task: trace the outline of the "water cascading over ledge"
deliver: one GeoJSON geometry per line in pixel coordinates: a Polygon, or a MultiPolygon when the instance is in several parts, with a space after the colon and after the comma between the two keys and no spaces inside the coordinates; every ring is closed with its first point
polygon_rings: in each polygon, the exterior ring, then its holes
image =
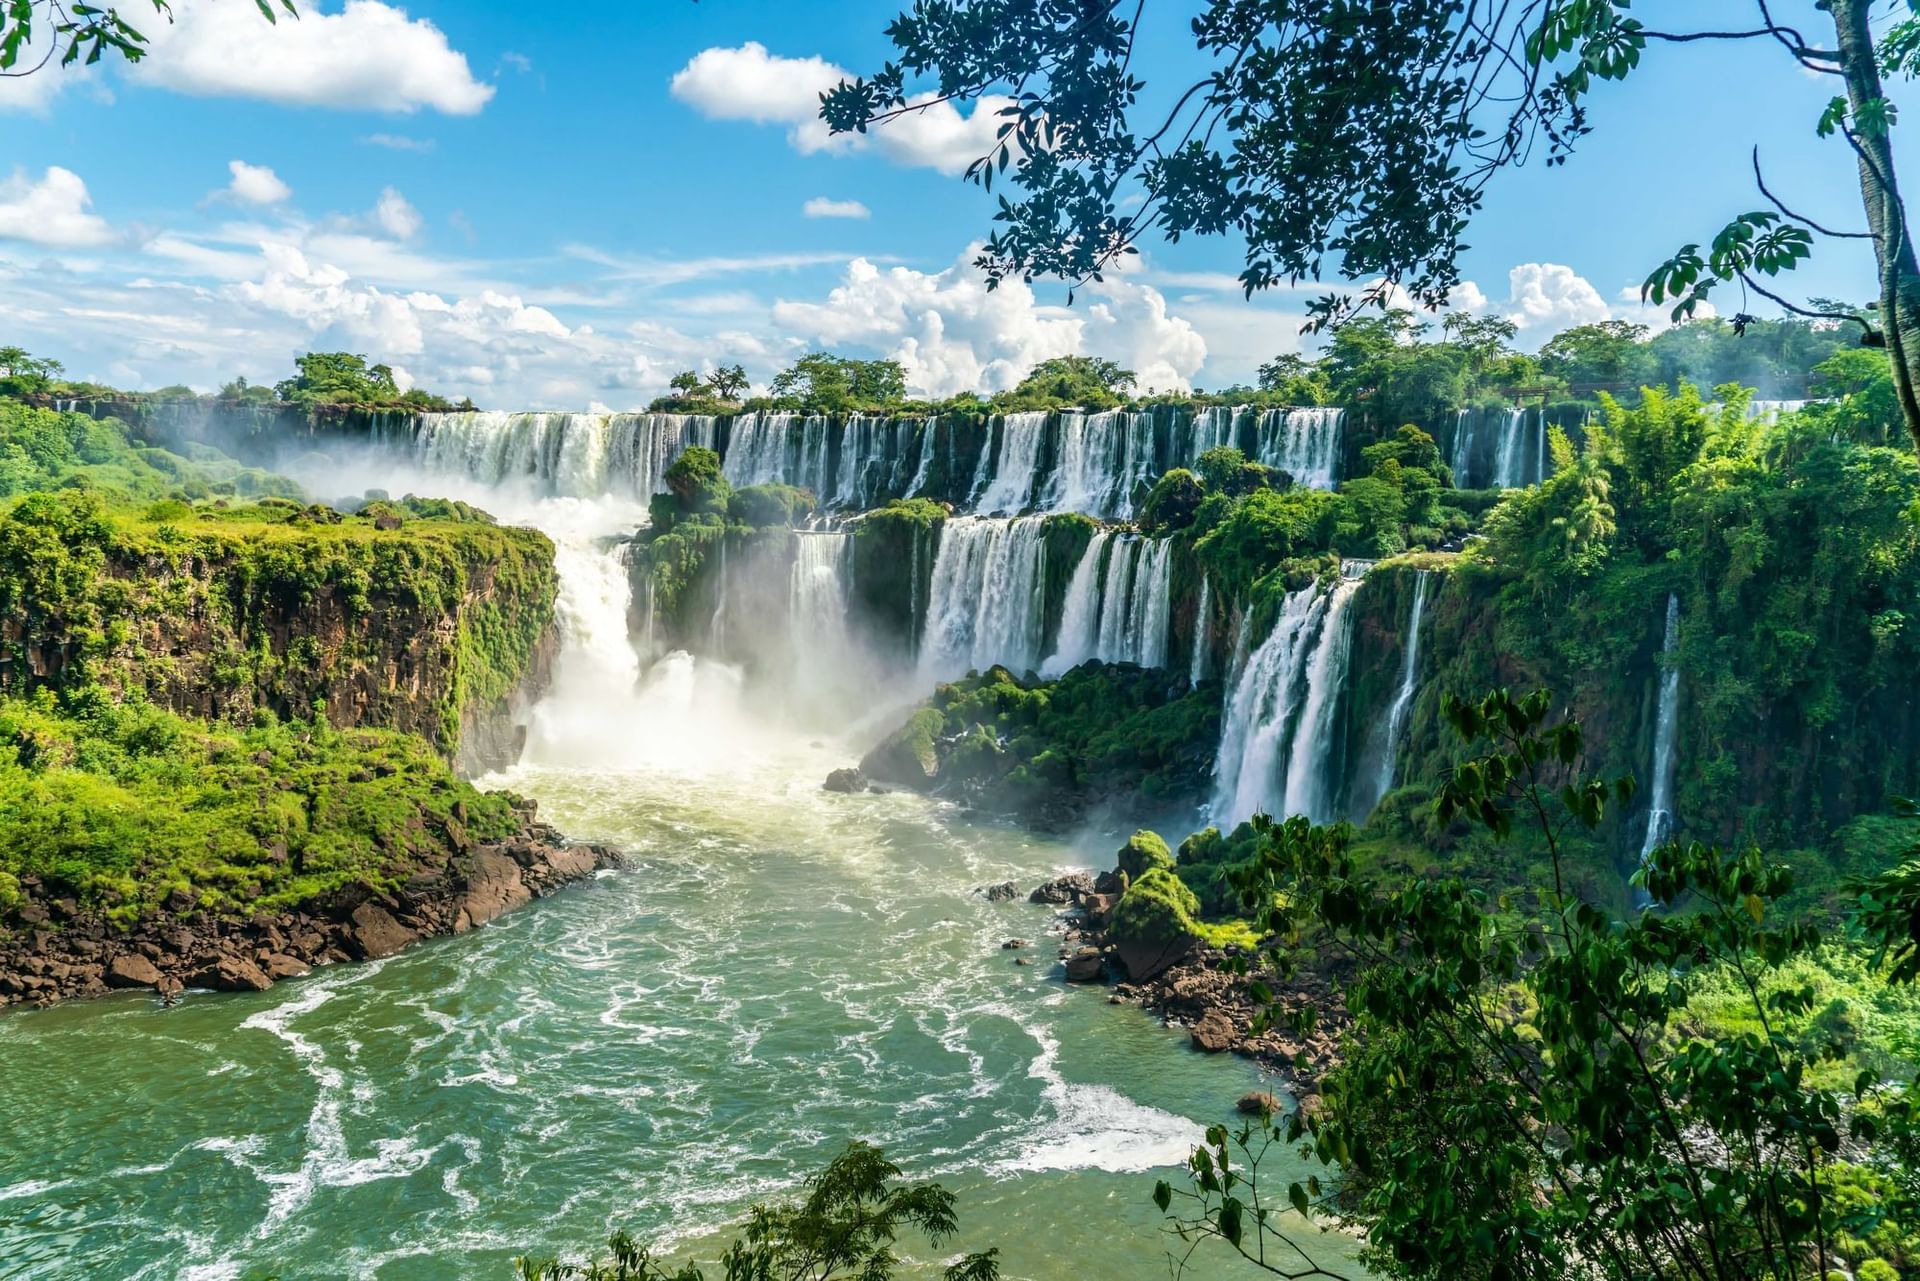
{"type": "Polygon", "coordinates": [[[1133,663],[1150,668],[1167,665],[1171,623],[1171,541],[1102,529],[1094,533],[1068,585],[1056,644],[1041,669],[1043,675],[1057,676],[1088,660],[1133,663]]]}
{"type": "Polygon", "coordinates": [[[1236,661],[1236,669],[1229,674],[1227,711],[1218,751],[1210,819],[1225,830],[1259,813],[1282,817],[1301,814],[1318,823],[1338,818],[1346,788],[1341,715],[1352,645],[1351,605],[1363,586],[1367,563],[1351,562],[1331,585],[1317,581],[1288,595],[1267,637],[1236,661]]]}
{"type": "Polygon", "coordinates": [[[1344,446],[1344,411],[1332,407],[1256,410],[1245,407],[1160,407],[1138,411],[1063,411],[929,417],[748,412],[729,416],[660,414],[448,412],[381,417],[373,435],[423,468],[488,485],[517,484],[545,496],[646,498],[662,489],[661,475],[683,450],[696,445],[716,450],[733,485],[780,484],[809,489],[822,509],[856,511],[919,495],[952,503],[959,512],[1000,515],[1077,512],[1105,520],[1126,520],[1150,485],[1169,468],[1193,465],[1206,450],[1228,445],[1289,474],[1297,484],[1327,488],[1337,483],[1344,446]]]}

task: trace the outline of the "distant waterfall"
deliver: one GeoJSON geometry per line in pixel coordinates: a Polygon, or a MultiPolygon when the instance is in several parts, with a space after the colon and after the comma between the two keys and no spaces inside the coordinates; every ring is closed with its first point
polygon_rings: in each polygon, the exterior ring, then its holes
{"type": "Polygon", "coordinates": [[[989,445],[998,445],[991,471],[985,471],[989,454],[983,452],[974,490],[974,507],[981,513],[1010,514],[1022,511],[1033,505],[1034,492],[1039,479],[1039,463],[1046,435],[1047,414],[1041,411],[996,415],[992,422],[994,429],[989,445]]]}
{"type": "MultiPolygon", "coordinates": [[[[918,458],[916,470],[901,496],[912,497],[924,493],[937,447],[942,419],[935,417],[924,420],[918,434],[918,458]]],[[[951,428],[948,432],[949,452],[951,449],[951,428]]]]}
{"type": "Polygon", "coordinates": [[[1335,485],[1342,451],[1344,410],[1331,407],[1302,407],[1263,411],[1258,423],[1256,453],[1259,462],[1288,472],[1297,485],[1328,490],[1335,485]]]}
{"type": "Polygon", "coordinates": [[[1187,443],[1181,459],[1189,465],[1198,460],[1201,455],[1211,449],[1239,445],[1241,425],[1253,412],[1244,406],[1231,407],[1207,407],[1193,415],[1187,429],[1187,443]]]}
{"type": "Polygon", "coordinates": [[[1167,665],[1171,619],[1171,541],[1101,530],[1095,533],[1069,582],[1058,640],[1041,673],[1055,677],[1091,659],[1156,667],[1167,665]]]}
{"type": "Polygon", "coordinates": [[[1340,788],[1333,756],[1338,740],[1338,711],[1351,652],[1352,621],[1349,607],[1362,582],[1359,577],[1344,576],[1330,589],[1316,583],[1287,596],[1270,634],[1248,658],[1234,681],[1216,762],[1216,785],[1210,817],[1225,828],[1262,811],[1277,817],[1302,814],[1319,823],[1333,819],[1340,788]]]}
{"type": "Polygon", "coordinates": [[[1646,828],[1640,852],[1640,860],[1643,865],[1655,849],[1670,838],[1673,830],[1672,793],[1675,775],[1676,724],[1680,674],[1677,658],[1679,619],[1679,602],[1677,594],[1670,594],[1667,603],[1661,659],[1662,664],[1653,750],[1651,788],[1646,828]]]}
{"type": "Polygon", "coordinates": [[[1539,483],[1551,473],[1547,420],[1544,408],[1513,407],[1502,409],[1472,409],[1459,411],[1450,460],[1456,488],[1515,488],[1539,483]]]}
{"type": "Polygon", "coordinates": [[[716,418],[685,415],[452,412],[420,414],[414,423],[411,450],[415,461],[427,470],[464,477],[486,485],[529,484],[538,494],[587,498],[610,492],[643,499],[663,489],[662,475],[687,446],[715,444],[716,418]]]}
{"type": "Polygon", "coordinates": [[[1400,679],[1394,698],[1376,732],[1372,748],[1375,765],[1370,795],[1356,798],[1353,810],[1356,820],[1362,820],[1393,787],[1397,776],[1398,750],[1419,684],[1420,644],[1422,626],[1432,573],[1418,572],[1402,652],[1400,679]]]}
{"type": "Polygon", "coordinates": [[[1201,585],[1194,628],[1194,641],[1189,672],[1190,686],[1197,686],[1204,678],[1211,638],[1211,592],[1210,579],[1203,575],[1201,585]]]}
{"type": "Polygon", "coordinates": [[[942,529],[928,592],[927,614],[920,652],[921,671],[937,679],[948,679],[998,663],[1022,673],[1038,666],[1043,640],[1044,516],[1009,518],[959,517],[947,521],[942,529]]]}

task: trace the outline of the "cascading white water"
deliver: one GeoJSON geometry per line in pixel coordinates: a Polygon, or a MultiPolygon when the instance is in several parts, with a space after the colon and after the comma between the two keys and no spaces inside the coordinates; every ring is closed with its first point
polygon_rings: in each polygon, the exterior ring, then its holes
{"type": "Polygon", "coordinates": [[[689,445],[713,446],[717,421],[709,416],[635,414],[508,413],[473,411],[420,414],[413,424],[411,459],[425,470],[490,486],[519,483],[544,496],[593,497],[608,493],[644,498],[661,491],[665,468],[689,445]]]}
{"type": "Polygon", "coordinates": [[[1151,413],[1112,411],[1089,414],[1067,410],[1061,414],[1059,459],[1042,501],[1047,510],[1078,512],[1104,518],[1118,517],[1130,509],[1133,489],[1138,482],[1150,483],[1157,475],[1154,456],[1154,427],[1151,413]]]}
{"type": "Polygon", "coordinates": [[[1462,409],[1457,414],[1450,461],[1454,487],[1462,489],[1472,488],[1472,463],[1476,440],[1477,416],[1474,411],[1462,409]]]}
{"type": "MultiPolygon", "coordinates": [[[[918,434],[919,454],[914,475],[902,493],[903,498],[923,495],[928,481],[932,462],[935,456],[942,420],[936,417],[923,420],[918,434]]],[[[949,428],[948,436],[950,442],[951,432],[949,428]]]]}
{"type": "Polygon", "coordinates": [[[1216,763],[1216,786],[1209,816],[1224,829],[1262,812],[1281,816],[1303,814],[1317,822],[1330,821],[1339,794],[1337,765],[1330,759],[1338,738],[1338,710],[1351,649],[1351,616],[1348,608],[1363,580],[1345,575],[1329,589],[1317,583],[1288,595],[1268,637],[1248,657],[1233,683],[1216,763]]]}
{"type": "Polygon", "coordinates": [[[1534,483],[1543,478],[1546,430],[1544,410],[1531,414],[1523,407],[1508,409],[1498,442],[1496,462],[1492,483],[1492,488],[1514,488],[1534,483]]]}
{"type": "MultiPolygon", "coordinates": [[[[982,514],[1010,514],[1024,510],[1033,504],[1048,414],[1042,412],[1024,412],[997,416],[993,419],[998,447],[991,473],[976,472],[975,509],[982,514]],[[979,483],[984,474],[987,478],[983,489],[979,483]]],[[[988,464],[987,454],[982,454],[982,468],[988,464]]]]}
{"type": "Polygon", "coordinates": [[[1343,441],[1344,409],[1332,407],[1299,407],[1263,411],[1257,430],[1257,461],[1289,473],[1297,485],[1325,489],[1332,488],[1336,482],[1343,441]]]}
{"type": "Polygon", "coordinates": [[[1181,459],[1189,465],[1210,449],[1237,445],[1239,438],[1239,425],[1252,410],[1245,406],[1223,407],[1207,407],[1194,415],[1189,425],[1187,444],[1181,459]]]}
{"type": "Polygon", "coordinates": [[[849,628],[849,597],[851,585],[852,536],[845,532],[810,532],[798,533],[790,575],[787,628],[794,663],[791,678],[782,682],[790,690],[811,698],[846,689],[861,655],[849,628]]]}
{"type": "MultiPolygon", "coordinates": [[[[1419,684],[1420,645],[1422,626],[1432,573],[1418,572],[1403,646],[1400,679],[1393,699],[1381,724],[1375,745],[1377,755],[1370,797],[1356,799],[1369,811],[1392,789],[1396,778],[1398,750],[1419,684]]],[[[1356,818],[1364,817],[1357,804],[1356,818]]]]}
{"type": "Polygon", "coordinates": [[[1671,837],[1673,828],[1672,795],[1675,773],[1676,724],[1680,674],[1677,658],[1679,631],[1679,602],[1677,594],[1670,594],[1667,602],[1661,658],[1661,670],[1653,750],[1651,788],[1646,826],[1639,857],[1642,865],[1660,845],[1671,837]]]}
{"type": "Polygon", "coordinates": [[[1211,612],[1212,608],[1210,579],[1203,574],[1202,578],[1194,629],[1194,641],[1189,672],[1190,686],[1197,686],[1204,678],[1211,638],[1211,612]]]}
{"type": "Polygon", "coordinates": [[[1105,529],[1096,531],[1069,581],[1056,648],[1041,667],[1043,675],[1057,676],[1088,660],[1135,663],[1150,667],[1166,666],[1171,622],[1171,542],[1165,539],[1145,539],[1133,534],[1117,535],[1105,529]]]}
{"type": "Polygon", "coordinates": [[[948,520],[942,528],[928,592],[927,614],[920,651],[921,673],[934,679],[947,679],[998,663],[1022,673],[1037,666],[1043,641],[1044,516],[1013,518],[961,517],[948,520]]]}
{"type": "Polygon", "coordinates": [[[1113,536],[1112,531],[1102,528],[1094,532],[1070,579],[1063,605],[1062,618],[1054,652],[1043,665],[1043,675],[1057,676],[1094,656],[1097,651],[1100,631],[1102,584],[1107,549],[1113,536]]]}

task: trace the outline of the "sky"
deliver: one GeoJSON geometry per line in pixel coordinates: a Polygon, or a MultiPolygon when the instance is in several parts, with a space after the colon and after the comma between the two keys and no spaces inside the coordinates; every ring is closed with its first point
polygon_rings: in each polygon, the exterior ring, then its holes
{"type": "MultiPolygon", "coordinates": [[[[304,350],[350,349],[393,364],[406,382],[498,409],[640,409],[680,370],[741,362],[757,386],[808,349],[901,359],[913,390],[931,396],[1008,387],[1038,360],[1075,352],[1118,359],[1156,389],[1251,383],[1262,360],[1301,348],[1300,319],[1314,283],[1244,299],[1236,278],[1243,247],[1228,238],[1146,241],[1138,265],[1068,299],[1057,281],[988,290],[970,263],[996,199],[958,176],[993,136],[992,105],[941,106],[853,141],[829,138],[813,115],[817,94],[847,73],[878,69],[898,0],[660,0],[583,8],[471,0],[306,0],[299,19],[268,25],[248,0],[174,0],[172,23],[126,4],[153,46],[146,60],[0,81],[0,339],[64,361],[69,375],[134,388],[280,379],[304,350]]],[[[1564,167],[1533,164],[1498,177],[1469,233],[1457,308],[1512,317],[1527,348],[1570,325],[1610,318],[1665,323],[1637,294],[1649,267],[1759,202],[1749,164],[1757,142],[1773,189],[1829,227],[1861,224],[1849,156],[1812,127],[1833,87],[1764,42],[1656,47],[1627,84],[1602,86],[1591,98],[1594,131],[1564,167]]],[[[1135,68],[1155,96],[1177,91],[1196,64],[1183,24],[1195,5],[1160,2],[1143,30],[1135,68]]],[[[1801,296],[1869,297],[1873,266],[1862,242],[1824,242],[1793,284],[1801,296]]],[[[1746,17],[1749,4],[1694,0],[1682,8],[1703,25],[1746,17]]],[[[1780,14],[1818,30],[1811,0],[1789,0],[1780,14]]]]}

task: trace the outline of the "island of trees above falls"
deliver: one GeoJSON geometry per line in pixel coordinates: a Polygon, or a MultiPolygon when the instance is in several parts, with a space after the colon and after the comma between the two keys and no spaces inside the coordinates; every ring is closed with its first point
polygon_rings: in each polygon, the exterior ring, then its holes
{"type": "MultiPolygon", "coordinates": [[[[1501,1259],[1486,1275],[1897,1276],[1920,1266],[1920,1132],[1911,1104],[1920,847],[1905,798],[1920,793],[1920,480],[1884,356],[1819,323],[1692,321],[1654,335],[1620,321],[1579,327],[1521,355],[1506,321],[1453,316],[1438,331],[1394,311],[1338,329],[1320,359],[1277,358],[1254,387],[1163,394],[1099,358],[1048,360],[1009,392],[914,403],[897,363],[809,354],[753,398],[739,369],[688,372],[646,413],[512,413],[453,406],[352,353],[312,353],[278,386],[136,392],[65,382],[55,361],[0,349],[0,1003],[42,1003],[119,988],[250,988],[472,926],[621,859],[541,824],[528,801],[467,780],[512,760],[559,652],[564,565],[550,537],[473,505],[481,491],[602,501],[631,516],[582,551],[626,593],[626,637],[645,666],[693,658],[737,668],[757,715],[859,734],[832,790],[913,789],[1049,831],[1114,831],[1115,869],[1037,887],[982,887],[1071,909],[1063,975],[1110,982],[1191,1027],[1196,1044],[1262,1057],[1309,1105],[1253,1101],[1245,1130],[1210,1132],[1181,1185],[1158,1192],[1174,1225],[1223,1250],[1276,1250],[1281,1221],[1251,1208],[1264,1144],[1302,1142],[1328,1172],[1266,1196],[1366,1229],[1368,1265],[1387,1275],[1435,1276],[1477,1231],[1501,1259]],[[406,488],[333,492],[350,459],[406,488]]],[[[919,1195],[857,1148],[836,1169],[863,1199],[919,1195]]],[[[669,1276],[620,1240],[605,1276],[669,1276]]]]}

